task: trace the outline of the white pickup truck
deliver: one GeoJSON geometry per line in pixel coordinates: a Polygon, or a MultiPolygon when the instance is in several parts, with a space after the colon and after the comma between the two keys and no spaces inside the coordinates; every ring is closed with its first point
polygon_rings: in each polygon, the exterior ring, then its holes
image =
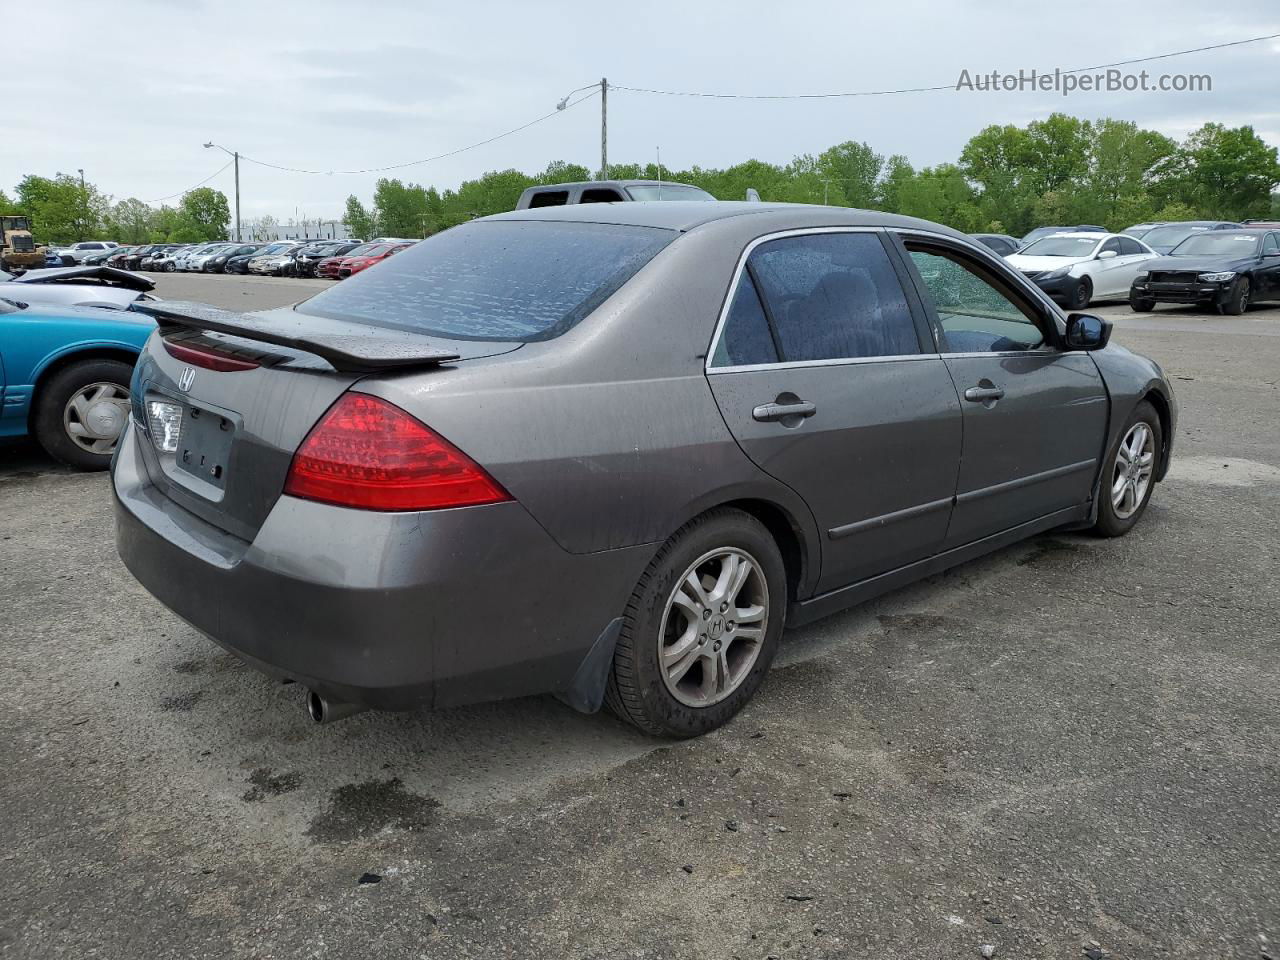
{"type": "Polygon", "coordinates": [[[60,259],[63,266],[72,266],[80,264],[84,258],[119,246],[117,242],[105,241],[83,241],[67,247],[54,249],[51,253],[60,259]]]}

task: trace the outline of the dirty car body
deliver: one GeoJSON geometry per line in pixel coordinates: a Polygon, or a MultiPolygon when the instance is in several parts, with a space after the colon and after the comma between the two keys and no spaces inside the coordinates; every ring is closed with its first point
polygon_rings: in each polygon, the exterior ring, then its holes
{"type": "Polygon", "coordinates": [[[802,623],[1047,528],[1089,524],[1096,513],[1103,462],[1137,404],[1152,402],[1167,421],[1156,479],[1168,464],[1177,406],[1158,366],[1115,345],[1084,351],[1067,345],[1068,321],[1052,302],[998,257],[960,233],[924,221],[849,209],[751,203],[638,203],[516,211],[448,230],[297,306],[245,316],[182,303],[146,305],[160,323],[134,372],[131,421],[112,467],[119,553],[138,581],[187,622],[268,674],[293,679],[334,700],[387,709],[442,706],[553,691],[585,711],[598,708],[627,602],[666,541],[700,516],[730,506],[767,526],[786,564],[786,623],[802,623]],[[369,484],[348,500],[318,451],[386,415],[409,437],[442,439],[478,494],[471,505],[396,508],[369,484]],[[1019,342],[1010,320],[972,323],[941,312],[928,290],[940,268],[930,257],[968,263],[1035,318],[1040,332],[1019,342]],[[892,334],[814,336],[839,296],[862,297],[868,277],[880,286],[874,315],[895,318],[892,334]],[[756,283],[769,288],[787,356],[757,328],[756,283]],[[815,281],[817,267],[839,271],[847,287],[815,281]],[[996,386],[971,403],[965,391],[993,381],[996,386]]]}

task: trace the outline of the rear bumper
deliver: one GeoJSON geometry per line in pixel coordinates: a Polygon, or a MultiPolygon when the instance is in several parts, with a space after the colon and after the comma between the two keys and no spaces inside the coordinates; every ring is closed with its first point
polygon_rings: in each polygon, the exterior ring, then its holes
{"type": "Polygon", "coordinates": [[[637,547],[586,555],[567,554],[518,503],[416,513],[380,513],[339,508],[281,496],[251,543],[226,534],[168,499],[149,481],[140,446],[147,438],[132,423],[122,436],[112,473],[118,551],[127,568],[148,591],[185,621],[266,674],[295,680],[329,697],[382,709],[445,706],[568,690],[593,644],[621,612],[653,549],[637,547]]]}

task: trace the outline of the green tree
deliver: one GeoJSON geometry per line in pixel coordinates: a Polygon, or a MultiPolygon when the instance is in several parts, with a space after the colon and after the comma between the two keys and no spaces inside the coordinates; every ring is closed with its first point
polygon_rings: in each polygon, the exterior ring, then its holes
{"type": "Polygon", "coordinates": [[[1083,222],[1097,222],[1117,231],[1132,223],[1151,219],[1161,204],[1178,150],[1175,141],[1154,131],[1142,129],[1132,122],[1102,119],[1092,125],[1089,172],[1086,177],[1083,192],[1087,201],[1079,219],[1083,222]]]}
{"type": "Polygon", "coordinates": [[[1198,208],[1208,217],[1234,220],[1265,216],[1270,212],[1272,192],[1280,181],[1280,166],[1276,147],[1267,145],[1249,125],[1231,129],[1216,123],[1208,123],[1189,136],[1180,153],[1181,167],[1180,173],[1181,199],[1198,208]]]}
{"type": "Polygon", "coordinates": [[[355,195],[349,195],[347,200],[343,219],[353,235],[365,240],[371,239],[377,233],[372,215],[355,195]]]}
{"type": "Polygon", "coordinates": [[[373,203],[374,215],[380,235],[404,237],[419,237],[424,235],[428,213],[425,189],[415,184],[406,185],[398,179],[381,178],[376,182],[373,203]]]}
{"type": "Polygon", "coordinates": [[[90,238],[102,232],[104,219],[109,207],[109,199],[101,194],[93,184],[82,186],[78,177],[58,172],[53,179],[29,174],[17,185],[17,205],[20,211],[31,218],[34,234],[44,242],[67,243],[90,238]]]}
{"type": "Polygon", "coordinates": [[[207,187],[200,187],[183,194],[180,205],[180,211],[187,221],[184,225],[199,235],[192,242],[199,240],[215,240],[226,239],[231,216],[227,196],[220,191],[207,187]]]}
{"type": "Polygon", "coordinates": [[[135,198],[130,198],[113,204],[106,218],[106,230],[114,239],[127,244],[137,244],[145,242],[152,233],[155,211],[145,203],[135,198]]]}
{"type": "Polygon", "coordinates": [[[1033,225],[1032,205],[1042,179],[1031,174],[1033,151],[1027,132],[1013,125],[993,126],[984,129],[968,141],[961,153],[960,165],[966,177],[978,185],[981,191],[981,205],[984,217],[989,220],[999,220],[1015,233],[1024,232],[1033,225]]]}
{"type": "Polygon", "coordinates": [[[16,213],[18,209],[16,202],[10,199],[4,191],[0,189],[0,213],[16,213]]]}
{"type": "Polygon", "coordinates": [[[818,156],[817,167],[823,179],[831,182],[828,186],[833,187],[838,184],[845,204],[856,207],[865,208],[874,206],[878,198],[878,185],[884,165],[884,157],[873,150],[868,144],[847,141],[830,148],[818,156]]]}

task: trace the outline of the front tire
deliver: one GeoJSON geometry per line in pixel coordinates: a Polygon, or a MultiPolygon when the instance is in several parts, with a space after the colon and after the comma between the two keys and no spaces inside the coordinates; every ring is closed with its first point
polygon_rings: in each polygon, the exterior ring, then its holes
{"type": "Polygon", "coordinates": [[[1103,472],[1099,490],[1100,501],[1094,530],[1099,535],[1109,537],[1121,536],[1129,532],[1145,512],[1155,485],[1155,472],[1163,446],[1163,431],[1159,415],[1148,401],[1137,404],[1121,433],[1119,441],[1110,453],[1103,472]]]}
{"type": "Polygon", "coordinates": [[[1079,311],[1087,308],[1092,298],[1093,293],[1092,284],[1088,277],[1083,277],[1078,282],[1071,294],[1068,305],[1072,311],[1079,311]]]}
{"type": "Polygon", "coordinates": [[[132,366],[116,360],[98,359],[77,362],[55,373],[40,389],[36,402],[33,430],[36,439],[52,458],[80,470],[101,470],[107,468],[129,415],[129,386],[132,374],[132,366]]]}
{"type": "Polygon", "coordinates": [[[1135,312],[1150,312],[1154,309],[1155,301],[1151,299],[1147,299],[1131,296],[1129,301],[1131,309],[1135,312]]]}
{"type": "Polygon", "coordinates": [[[1249,277],[1238,277],[1233,284],[1228,300],[1223,306],[1223,312],[1228,315],[1238,316],[1244,314],[1248,307],[1251,293],[1249,277]]]}

